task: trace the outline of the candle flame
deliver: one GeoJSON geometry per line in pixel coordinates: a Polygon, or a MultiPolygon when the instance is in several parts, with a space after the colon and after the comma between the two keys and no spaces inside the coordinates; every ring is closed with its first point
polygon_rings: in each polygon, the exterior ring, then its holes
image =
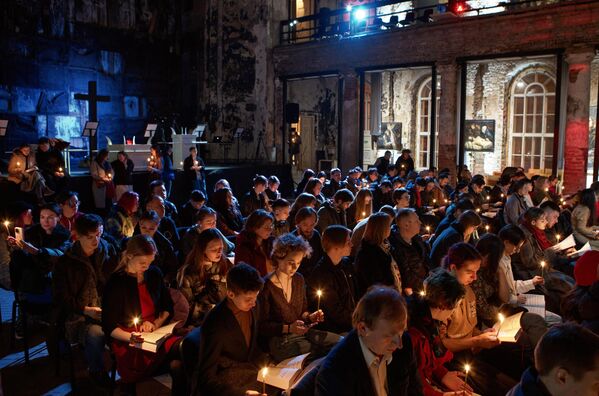
{"type": "Polygon", "coordinates": [[[469,372],[471,367],[470,366],[469,364],[465,364],[464,369],[467,374],[469,372]]]}
{"type": "Polygon", "coordinates": [[[139,318],[138,317],[134,317],[133,322],[135,326],[137,326],[139,322],[139,318]]]}
{"type": "Polygon", "coordinates": [[[489,231],[490,228],[489,225],[486,225],[485,228],[486,231],[489,231]]]}
{"type": "Polygon", "coordinates": [[[544,267],[546,266],[546,262],[545,261],[541,261],[540,263],[541,267],[545,268],[544,267]]]}
{"type": "Polygon", "coordinates": [[[8,227],[10,223],[10,222],[6,220],[7,221],[4,221],[5,228],[6,227],[8,227]]]}
{"type": "Polygon", "coordinates": [[[504,322],[505,318],[503,314],[499,313],[498,316],[498,318],[501,325],[504,322]]]}
{"type": "Polygon", "coordinates": [[[419,295],[423,297],[426,296],[426,292],[423,290],[419,292],[419,295]]]}
{"type": "Polygon", "coordinates": [[[320,297],[322,296],[322,290],[318,289],[320,290],[317,290],[317,296],[320,297]]]}
{"type": "Polygon", "coordinates": [[[266,367],[265,367],[261,370],[261,374],[263,379],[267,376],[268,372],[268,368],[266,367]]]}

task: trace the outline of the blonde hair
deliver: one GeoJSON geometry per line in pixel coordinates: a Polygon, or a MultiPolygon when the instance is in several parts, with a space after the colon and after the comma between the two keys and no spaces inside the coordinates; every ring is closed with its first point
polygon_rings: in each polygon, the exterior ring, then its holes
{"type": "Polygon", "coordinates": [[[157,252],[157,248],[155,243],[151,237],[143,234],[139,234],[130,238],[127,242],[125,250],[122,252],[120,260],[118,266],[116,267],[115,272],[125,269],[131,257],[155,255],[157,252]]]}
{"type": "Polygon", "coordinates": [[[279,266],[277,260],[281,260],[291,253],[300,252],[304,254],[304,257],[308,257],[312,254],[312,249],[308,242],[301,237],[296,236],[290,233],[280,235],[274,242],[271,257],[272,263],[275,268],[279,266]]]}
{"type": "Polygon", "coordinates": [[[369,217],[364,234],[363,239],[364,240],[371,244],[378,246],[382,245],[386,238],[391,226],[392,218],[387,213],[381,212],[377,212],[369,217]]]}
{"type": "Polygon", "coordinates": [[[365,218],[369,217],[372,213],[372,203],[373,196],[372,192],[368,189],[361,189],[356,195],[354,200],[351,205],[355,208],[354,219],[350,219],[357,222],[365,218]],[[367,204],[365,204],[365,199],[367,196],[371,198],[370,202],[367,204]],[[361,214],[364,213],[364,215],[361,214]]]}

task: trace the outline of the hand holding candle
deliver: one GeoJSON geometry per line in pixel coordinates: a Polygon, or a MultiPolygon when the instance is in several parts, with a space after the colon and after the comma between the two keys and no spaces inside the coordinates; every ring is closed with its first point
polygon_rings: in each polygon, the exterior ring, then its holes
{"type": "Polygon", "coordinates": [[[469,364],[465,364],[464,368],[465,372],[465,378],[464,382],[465,388],[467,387],[468,383],[468,379],[470,368],[471,368],[469,364]]]}
{"type": "Polygon", "coordinates": [[[541,269],[541,273],[542,275],[540,276],[544,277],[544,272],[546,264],[545,260],[540,262],[541,269]]]}
{"type": "Polygon", "coordinates": [[[139,317],[134,317],[133,322],[135,329],[136,332],[139,332],[139,326],[138,328],[139,322],[139,317]]]}
{"type": "Polygon", "coordinates": [[[6,221],[3,222],[5,223],[3,223],[6,229],[8,237],[9,235],[10,237],[10,231],[9,227],[10,223],[7,219],[6,221]]]}
{"type": "Polygon", "coordinates": [[[557,241],[559,244],[561,237],[561,235],[560,234],[556,234],[557,241]]]}
{"type": "Polygon", "coordinates": [[[318,299],[317,306],[317,310],[320,310],[320,303],[322,294],[322,290],[318,289],[320,290],[317,290],[317,295],[318,299]]]}
{"type": "Polygon", "coordinates": [[[265,367],[261,370],[262,382],[262,393],[265,394],[266,392],[266,382],[265,382],[267,374],[268,374],[268,369],[269,368],[265,367]]]}

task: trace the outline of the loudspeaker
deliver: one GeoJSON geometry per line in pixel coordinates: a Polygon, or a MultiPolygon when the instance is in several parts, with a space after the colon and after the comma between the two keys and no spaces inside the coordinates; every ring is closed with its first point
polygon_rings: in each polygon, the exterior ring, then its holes
{"type": "Polygon", "coordinates": [[[290,123],[295,123],[299,122],[299,104],[297,103],[287,103],[285,109],[285,116],[287,123],[292,124],[290,123]]]}

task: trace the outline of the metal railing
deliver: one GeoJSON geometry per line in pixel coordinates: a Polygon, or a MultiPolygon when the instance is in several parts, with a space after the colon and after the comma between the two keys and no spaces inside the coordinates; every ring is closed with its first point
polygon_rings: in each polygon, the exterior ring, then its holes
{"type": "Polygon", "coordinates": [[[417,8],[411,7],[411,0],[386,0],[353,7],[334,10],[321,8],[318,14],[306,16],[280,22],[280,43],[284,45],[324,40],[340,39],[388,32],[416,25],[428,24],[443,19],[473,17],[493,13],[507,12],[517,10],[540,7],[572,0],[535,0],[505,1],[476,8],[468,7],[459,12],[453,13],[448,10],[447,1],[439,0],[437,4],[417,8]],[[385,8],[392,8],[389,12],[385,8]]]}

